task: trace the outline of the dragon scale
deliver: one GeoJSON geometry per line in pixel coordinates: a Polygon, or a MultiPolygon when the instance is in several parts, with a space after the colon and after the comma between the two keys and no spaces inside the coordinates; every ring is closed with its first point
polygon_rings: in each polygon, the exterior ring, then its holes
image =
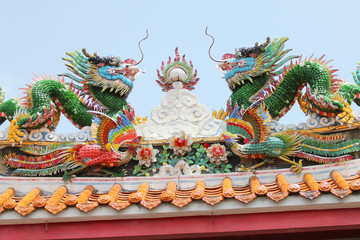
{"type": "MultiPolygon", "coordinates": [[[[25,89],[27,94],[22,101],[15,99],[11,99],[0,104],[0,125],[7,119],[10,121],[15,120],[16,128],[29,129],[35,129],[46,127],[53,131],[58,122],[60,111],[78,128],[91,125],[93,116],[87,111],[94,110],[106,113],[108,116],[116,118],[120,114],[128,114],[128,117],[133,114],[132,109],[128,104],[126,100],[133,86],[133,82],[140,70],[136,66],[136,61],[129,59],[123,61],[118,57],[100,57],[96,54],[92,55],[88,53],[83,48],[83,52],[67,53],[71,58],[63,58],[69,62],[66,67],[77,76],[67,73],[62,75],[74,80],[71,84],[65,83],[64,78],[48,77],[49,76],[40,77],[36,76],[34,84],[25,89]]],[[[20,139],[15,136],[15,140],[20,139]]]]}
{"type": "Polygon", "coordinates": [[[360,103],[359,97],[360,89],[358,68],[354,78],[356,84],[351,84],[336,78],[335,72],[337,71],[328,66],[328,62],[323,59],[324,55],[318,59],[300,59],[294,63],[292,62],[287,66],[283,65],[290,60],[299,56],[285,56],[290,50],[284,50],[284,44],[288,38],[275,39],[271,43],[269,37],[264,44],[260,45],[256,44],[255,47],[236,49],[235,54],[224,54],[221,60],[214,60],[219,62],[218,67],[224,72],[225,78],[232,92],[228,102],[228,111],[231,112],[238,106],[247,108],[257,101],[263,100],[272,118],[277,119],[281,118],[294,104],[296,99],[298,99],[302,109],[305,113],[314,112],[322,116],[337,117],[344,118],[344,122],[352,123],[353,117],[345,117],[344,112],[348,113],[351,112],[350,105],[353,101],[359,105],[360,103]],[[306,94],[302,95],[302,88],[306,86],[306,94]]]}

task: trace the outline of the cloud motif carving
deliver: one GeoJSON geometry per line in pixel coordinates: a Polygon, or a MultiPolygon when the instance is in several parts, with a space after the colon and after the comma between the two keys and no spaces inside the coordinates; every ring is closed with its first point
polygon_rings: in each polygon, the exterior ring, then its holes
{"type": "Polygon", "coordinates": [[[151,119],[144,123],[136,126],[136,131],[145,138],[150,140],[161,139],[166,139],[172,136],[176,132],[182,131],[194,137],[208,137],[217,136],[225,131],[226,125],[224,121],[216,119],[211,116],[208,108],[203,104],[199,104],[197,97],[188,90],[183,88],[183,84],[180,82],[173,83],[174,89],[169,90],[161,100],[160,105],[154,108],[151,113],[151,119]]]}

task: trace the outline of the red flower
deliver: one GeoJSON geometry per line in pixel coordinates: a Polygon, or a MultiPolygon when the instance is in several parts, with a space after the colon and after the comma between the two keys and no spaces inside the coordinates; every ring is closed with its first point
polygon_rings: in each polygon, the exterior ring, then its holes
{"type": "Polygon", "coordinates": [[[177,147],[182,147],[187,146],[187,141],[188,140],[184,139],[178,137],[174,139],[174,145],[177,147]]]}

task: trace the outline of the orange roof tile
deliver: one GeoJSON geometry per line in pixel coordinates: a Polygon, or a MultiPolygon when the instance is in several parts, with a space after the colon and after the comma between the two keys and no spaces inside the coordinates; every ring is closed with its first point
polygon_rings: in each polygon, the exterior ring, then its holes
{"type": "Polygon", "coordinates": [[[175,182],[169,181],[165,189],[158,191],[150,190],[150,185],[145,182],[140,185],[137,191],[129,192],[125,192],[120,184],[114,184],[108,192],[104,194],[96,194],[94,186],[90,185],[86,186],[82,192],[76,195],[68,194],[66,186],[61,186],[50,196],[42,196],[40,188],[33,188],[25,197],[16,197],[14,188],[9,188],[0,195],[0,213],[6,209],[10,210],[13,209],[24,217],[38,208],[44,208],[52,214],[56,214],[62,211],[68,207],[74,206],[85,213],[92,210],[100,205],[107,205],[119,211],[120,210],[137,203],[148,209],[155,208],[163,202],[170,202],[174,205],[181,208],[187,205],[194,200],[202,200],[210,205],[214,205],[224,200],[233,198],[243,203],[247,203],[252,201],[257,197],[265,196],[276,202],[281,201],[291,194],[298,194],[311,200],[317,197],[323,193],[329,192],[338,197],[343,198],[349,195],[354,191],[360,190],[360,170],[356,176],[345,178],[341,175],[339,171],[332,171],[329,179],[320,180],[316,180],[312,174],[308,173],[304,174],[304,181],[299,183],[288,183],[284,175],[278,174],[275,182],[265,184],[261,184],[256,176],[249,177],[249,184],[245,186],[235,186],[230,178],[224,177],[221,185],[213,187],[206,187],[205,181],[198,180],[194,188],[186,189],[178,189],[175,182]]]}

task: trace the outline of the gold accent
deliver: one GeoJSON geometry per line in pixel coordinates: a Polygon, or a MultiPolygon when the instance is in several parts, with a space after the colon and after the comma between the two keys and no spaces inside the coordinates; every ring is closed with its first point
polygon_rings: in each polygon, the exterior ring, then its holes
{"type": "Polygon", "coordinates": [[[18,142],[19,142],[23,139],[20,137],[24,136],[24,133],[19,130],[19,126],[18,126],[16,121],[14,118],[10,123],[8,135],[9,142],[13,143],[18,142]]]}
{"type": "Polygon", "coordinates": [[[310,107],[306,100],[306,96],[304,93],[302,96],[301,92],[297,98],[297,100],[299,104],[301,110],[307,115],[309,111],[309,107],[310,107]]]}
{"type": "Polygon", "coordinates": [[[342,109],[342,113],[338,114],[337,117],[341,119],[341,122],[346,123],[350,125],[354,122],[354,115],[353,115],[351,107],[349,103],[347,102],[344,103],[345,107],[345,108],[342,109]]]}
{"type": "Polygon", "coordinates": [[[145,115],[142,119],[140,116],[136,116],[133,120],[133,122],[136,126],[140,124],[143,124],[147,122],[147,118],[145,115]]]}
{"type": "Polygon", "coordinates": [[[226,121],[225,119],[228,115],[228,112],[227,112],[222,109],[217,112],[215,109],[212,113],[212,117],[213,117],[219,120],[226,121]]]}

